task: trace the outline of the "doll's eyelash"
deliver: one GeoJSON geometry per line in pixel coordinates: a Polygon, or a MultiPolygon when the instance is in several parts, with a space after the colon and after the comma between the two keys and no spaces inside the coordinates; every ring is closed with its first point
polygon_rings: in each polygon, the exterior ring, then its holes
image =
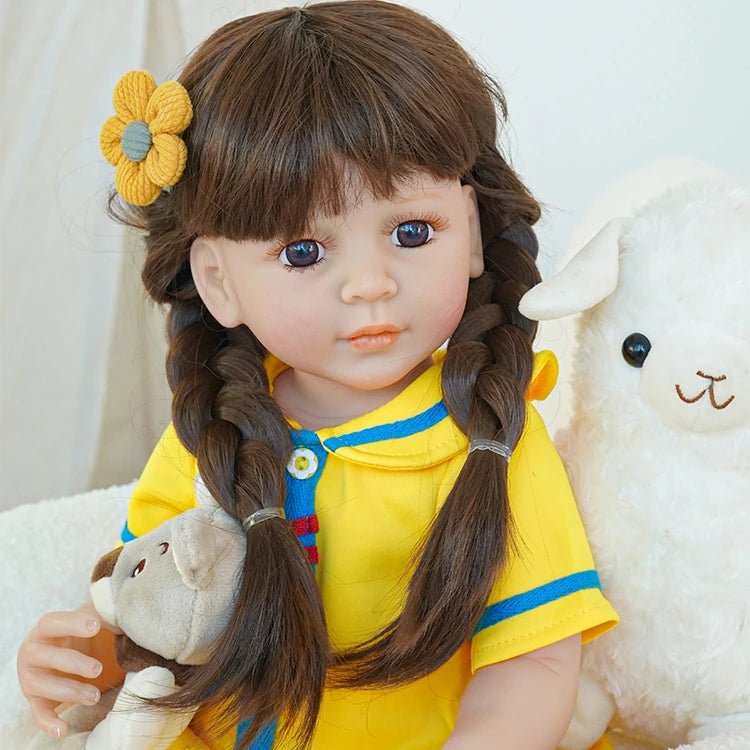
{"type": "Polygon", "coordinates": [[[327,261],[327,256],[324,256],[311,265],[305,266],[301,266],[283,265],[283,269],[288,272],[297,272],[302,273],[308,271],[313,271],[318,269],[323,263],[327,261]]]}
{"type": "Polygon", "coordinates": [[[267,252],[266,256],[269,260],[278,261],[285,248],[295,243],[305,240],[309,240],[317,242],[325,249],[326,255],[319,259],[313,264],[305,266],[295,266],[283,264],[284,270],[290,272],[304,272],[310,270],[315,270],[323,263],[327,260],[327,254],[332,248],[334,244],[334,240],[329,237],[317,237],[312,234],[308,236],[300,237],[287,241],[282,241],[267,252]]]}
{"type": "Polygon", "coordinates": [[[385,230],[385,233],[390,235],[399,225],[411,222],[423,222],[431,225],[436,232],[445,231],[449,226],[449,222],[441,215],[435,212],[431,212],[423,213],[422,212],[409,214],[400,214],[395,216],[392,221],[385,230]]]}
{"type": "Polygon", "coordinates": [[[278,259],[285,248],[295,243],[308,240],[318,242],[327,250],[332,248],[334,244],[333,238],[325,236],[319,236],[314,233],[310,233],[309,235],[294,237],[288,240],[278,240],[271,249],[267,251],[266,255],[270,260],[278,259]]]}

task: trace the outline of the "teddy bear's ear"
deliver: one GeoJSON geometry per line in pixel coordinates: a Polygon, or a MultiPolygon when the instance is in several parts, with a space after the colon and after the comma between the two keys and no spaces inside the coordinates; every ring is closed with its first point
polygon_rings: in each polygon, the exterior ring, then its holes
{"type": "Polygon", "coordinates": [[[631,220],[619,218],[611,220],[571,260],[564,268],[552,277],[534,287],[523,296],[519,305],[520,312],[529,319],[536,320],[554,319],[591,308],[611,294],[617,286],[619,265],[619,240],[626,229],[630,226],[631,220]]]}
{"type": "Polygon", "coordinates": [[[220,507],[208,508],[201,507],[184,513],[172,520],[172,538],[177,541],[171,547],[174,557],[175,564],[185,584],[191,589],[198,590],[206,588],[217,574],[222,558],[227,555],[230,542],[240,531],[239,526],[220,507]]]}

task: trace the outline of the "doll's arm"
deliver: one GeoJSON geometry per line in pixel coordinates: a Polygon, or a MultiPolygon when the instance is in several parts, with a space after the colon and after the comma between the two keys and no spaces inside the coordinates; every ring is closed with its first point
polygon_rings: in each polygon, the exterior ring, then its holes
{"type": "Polygon", "coordinates": [[[39,728],[54,736],[61,736],[66,730],[65,723],[54,710],[59,703],[76,703],[92,705],[99,700],[100,691],[121,683],[124,674],[117,664],[114,656],[113,633],[101,628],[101,619],[89,600],[74,611],[46,613],[23,641],[17,659],[17,672],[22,692],[29,701],[34,721],[39,728]]]}
{"type": "Polygon", "coordinates": [[[578,674],[580,669],[581,637],[577,635],[532,652],[479,669],[470,681],[460,703],[455,728],[442,750],[478,750],[486,748],[516,750],[554,750],[568,726],[576,700],[578,674]]]}

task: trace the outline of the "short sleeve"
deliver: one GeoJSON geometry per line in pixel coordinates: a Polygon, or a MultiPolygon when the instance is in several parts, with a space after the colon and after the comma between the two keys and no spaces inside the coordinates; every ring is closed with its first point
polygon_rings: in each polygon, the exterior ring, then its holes
{"type": "Polygon", "coordinates": [[[582,634],[584,642],[599,635],[615,625],[619,618],[603,595],[580,517],[561,461],[548,435],[543,421],[533,406],[529,405],[525,428],[511,460],[508,480],[514,531],[509,560],[492,591],[487,607],[474,632],[471,649],[472,670],[535,650],[578,633],[582,634]]]}
{"type": "Polygon", "coordinates": [[[127,521],[122,534],[122,541],[126,542],[147,533],[169,519],[195,506],[194,482],[197,471],[196,459],[185,448],[180,441],[171,423],[161,437],[149,459],[135,487],[128,506],[127,521]]]}

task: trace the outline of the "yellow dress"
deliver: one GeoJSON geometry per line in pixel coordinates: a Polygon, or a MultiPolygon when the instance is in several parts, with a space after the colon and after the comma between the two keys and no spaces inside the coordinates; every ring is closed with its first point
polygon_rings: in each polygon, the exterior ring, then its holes
{"type": "MultiPolygon", "coordinates": [[[[315,567],[333,645],[344,646],[363,641],[390,621],[400,611],[415,550],[444,501],[466,459],[468,440],[449,417],[441,396],[440,375],[444,353],[437,352],[434,365],[386,405],[342,425],[313,432],[291,427],[296,447],[287,469],[289,492],[285,511],[315,567]]],[[[440,748],[452,730],[462,693],[475,670],[581,633],[585,642],[615,625],[617,616],[602,594],[584,532],[562,464],[537,411],[529,404],[526,427],[509,464],[509,491],[516,538],[508,565],[496,583],[473,637],[439,670],[404,687],[374,690],[328,690],[324,695],[313,746],[314,750],[430,750],[440,748]]],[[[196,460],[183,448],[170,425],[151,456],[131,499],[123,540],[146,533],[170,517],[193,506],[196,460]]],[[[547,397],[558,371],[553,354],[538,354],[528,400],[547,397]]],[[[204,711],[194,728],[212,748],[233,748],[234,731],[208,739],[211,718],[204,711]]],[[[284,750],[290,746],[268,732],[252,748],[284,750]]],[[[188,731],[172,748],[206,747],[188,731]]],[[[271,382],[286,366],[270,358],[267,365],[271,382]]]]}

